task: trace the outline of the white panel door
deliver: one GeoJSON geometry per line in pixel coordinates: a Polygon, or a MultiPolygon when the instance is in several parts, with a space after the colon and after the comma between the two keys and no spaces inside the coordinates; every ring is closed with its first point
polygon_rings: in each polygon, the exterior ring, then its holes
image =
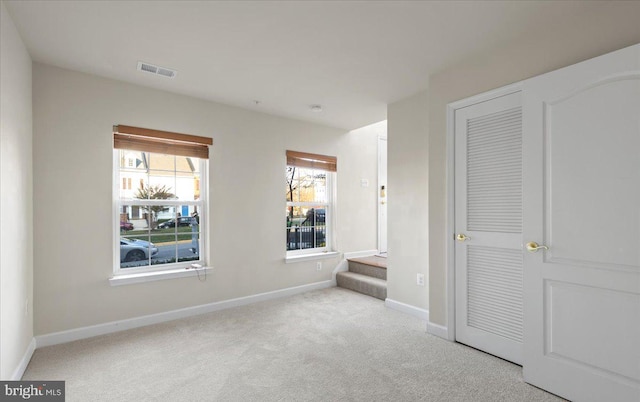
{"type": "Polygon", "coordinates": [[[525,331],[524,377],[527,382],[574,401],[640,401],[640,44],[528,80],[523,85],[524,173],[524,242],[534,242],[549,247],[535,252],[524,250],[525,331]]]}
{"type": "Polygon", "coordinates": [[[387,171],[387,138],[379,137],[378,140],[378,247],[379,253],[387,253],[387,171]]]}
{"type": "Polygon", "coordinates": [[[517,92],[455,110],[455,228],[457,238],[455,252],[456,314],[456,340],[479,349],[520,364],[522,360],[523,313],[522,242],[522,119],[520,93],[517,92]]]}

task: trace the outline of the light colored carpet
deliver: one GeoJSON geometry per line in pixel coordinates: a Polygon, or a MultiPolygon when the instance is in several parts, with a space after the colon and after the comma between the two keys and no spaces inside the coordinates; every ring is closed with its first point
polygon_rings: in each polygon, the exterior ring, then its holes
{"type": "Polygon", "coordinates": [[[426,334],[424,323],[410,316],[385,308],[382,301],[344,289],[332,288],[266,302],[36,350],[23,380],[66,380],[67,401],[554,401],[558,398],[523,382],[520,367],[476,350],[426,334]]]}

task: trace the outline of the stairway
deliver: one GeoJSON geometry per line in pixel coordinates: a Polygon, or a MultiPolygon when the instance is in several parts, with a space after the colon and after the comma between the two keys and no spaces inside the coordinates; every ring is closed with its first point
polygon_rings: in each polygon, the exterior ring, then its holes
{"type": "Polygon", "coordinates": [[[371,296],[382,300],[386,300],[387,290],[387,273],[386,258],[377,256],[348,259],[349,271],[338,272],[336,276],[337,285],[341,287],[371,296]]]}

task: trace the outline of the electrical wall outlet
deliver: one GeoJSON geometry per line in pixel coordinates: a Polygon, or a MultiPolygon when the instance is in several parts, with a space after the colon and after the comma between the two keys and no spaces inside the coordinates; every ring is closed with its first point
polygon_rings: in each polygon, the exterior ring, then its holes
{"type": "Polygon", "coordinates": [[[420,273],[418,273],[417,276],[417,285],[421,286],[425,286],[424,274],[420,273]]]}
{"type": "Polygon", "coordinates": [[[322,269],[322,262],[317,262],[316,265],[316,270],[319,271],[322,269]]]}

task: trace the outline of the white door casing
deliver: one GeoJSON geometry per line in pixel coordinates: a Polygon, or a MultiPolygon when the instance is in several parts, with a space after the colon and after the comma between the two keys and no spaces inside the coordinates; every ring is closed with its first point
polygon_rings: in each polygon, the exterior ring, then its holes
{"type": "Polygon", "coordinates": [[[527,382],[574,401],[640,401],[640,44],[524,81],[523,88],[524,242],[536,242],[550,249],[524,253],[524,377],[527,382]]]}
{"type": "Polygon", "coordinates": [[[387,253],[387,137],[378,137],[378,201],[378,249],[379,253],[387,253]]]}
{"type": "Polygon", "coordinates": [[[457,236],[467,236],[457,240],[455,250],[456,304],[456,319],[455,332],[456,340],[519,364],[522,364],[522,329],[523,325],[522,272],[522,121],[520,93],[516,92],[463,107],[455,110],[455,232],[457,236]]]}

